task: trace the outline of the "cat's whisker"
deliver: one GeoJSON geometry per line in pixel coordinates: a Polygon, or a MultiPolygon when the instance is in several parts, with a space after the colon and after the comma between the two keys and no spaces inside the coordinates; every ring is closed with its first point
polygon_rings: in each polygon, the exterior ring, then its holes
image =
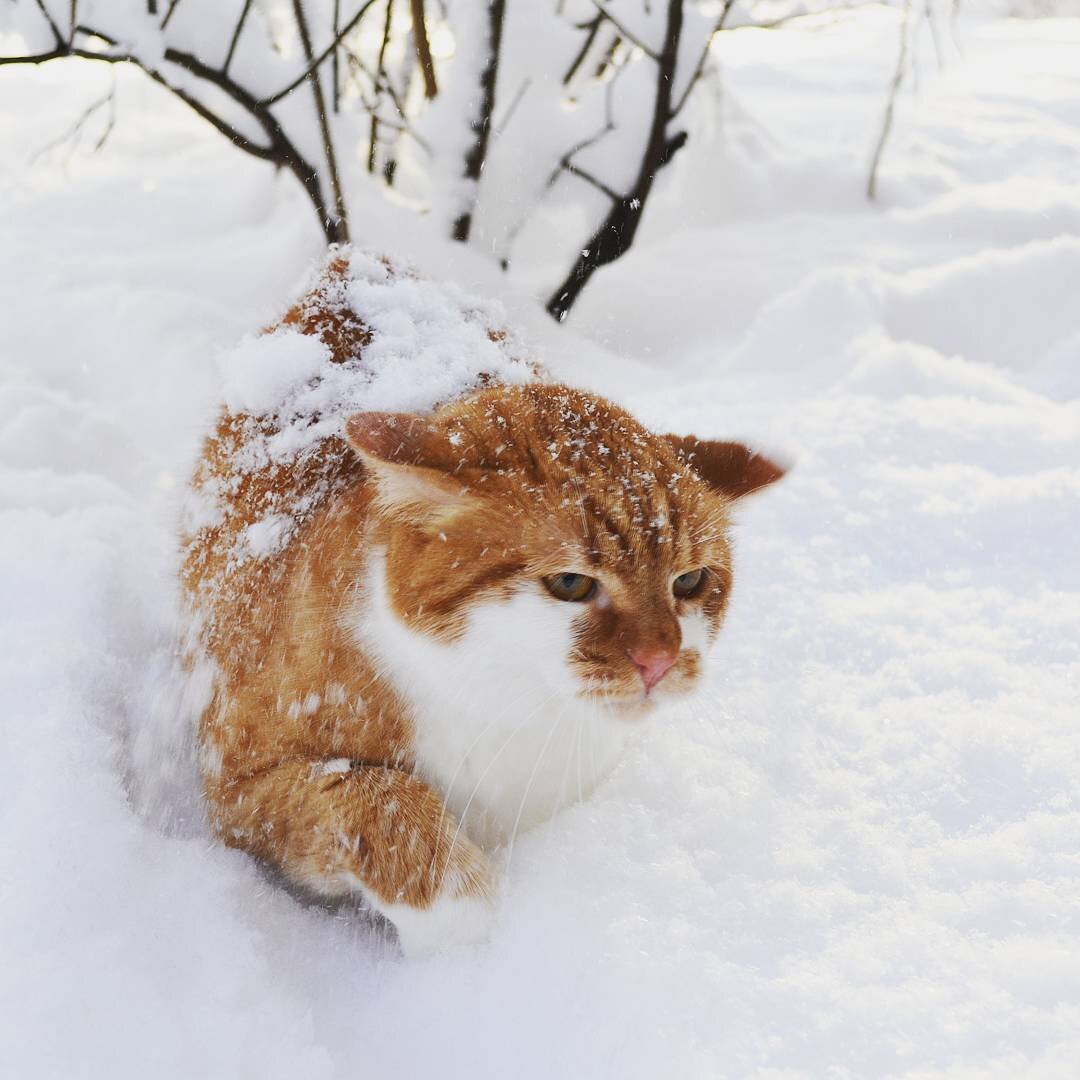
{"type": "MultiPolygon", "coordinates": [[[[570,766],[573,756],[573,749],[568,747],[566,753],[566,757],[563,774],[561,781],[557,798],[556,807],[565,805],[566,799],[566,790],[569,778],[570,766]]],[[[575,744],[578,737],[582,720],[580,713],[576,714],[576,723],[574,735],[575,744]]]]}
{"type": "Polygon", "coordinates": [[[559,716],[552,725],[531,772],[519,805],[518,811],[512,827],[505,868],[505,872],[509,874],[516,838],[528,798],[536,779],[541,764],[551,743],[552,739],[562,722],[563,717],[559,716]]]}
{"type": "Polygon", "coordinates": [[[447,864],[452,857],[455,846],[460,835],[469,810],[484,781],[489,773],[515,736],[527,727],[530,720],[553,700],[557,695],[559,691],[551,691],[537,706],[530,714],[513,729],[492,758],[477,781],[459,816],[458,824],[451,842],[447,857],[447,864]]]}
{"type": "Polygon", "coordinates": [[[580,803],[583,799],[583,791],[581,767],[581,752],[585,722],[583,717],[578,727],[575,747],[578,799],[580,803]]]}
{"type": "MultiPolygon", "coordinates": [[[[529,693],[528,689],[516,697],[499,713],[488,722],[461,756],[460,760],[444,790],[444,795],[438,833],[436,839],[436,849],[431,871],[433,876],[437,872],[436,868],[439,864],[442,830],[447,814],[447,804],[452,801],[455,786],[458,776],[472,753],[482,740],[496,725],[500,724],[509,711],[513,709],[529,693]]],[[[455,700],[464,694],[468,684],[463,683],[455,700]]],[[[465,814],[464,810],[459,819],[457,828],[459,831],[465,814]]],[[[447,855],[447,862],[452,855],[453,841],[447,855]]],[[[454,840],[458,837],[456,830],[454,840]]],[[[469,809],[467,802],[465,810],[469,809]]]]}

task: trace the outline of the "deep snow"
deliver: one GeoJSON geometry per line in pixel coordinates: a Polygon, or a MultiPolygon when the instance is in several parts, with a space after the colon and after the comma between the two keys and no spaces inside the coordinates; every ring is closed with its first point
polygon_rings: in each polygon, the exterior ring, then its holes
{"type": "Polygon", "coordinates": [[[648,725],[614,776],[592,798],[518,840],[492,941],[482,948],[406,963],[359,912],[304,906],[242,857],[205,838],[185,757],[183,684],[171,666],[173,537],[178,490],[221,393],[217,357],[281,311],[318,251],[318,235],[290,181],[243,157],[134,73],[118,71],[118,126],[102,152],[35,151],[63,131],[115,73],[74,64],[0,72],[0,297],[0,532],[5,600],[0,624],[3,752],[0,758],[0,1074],[7,1076],[163,1076],[1062,1077],[1080,1061],[1080,486],[1080,88],[1076,76],[1080,20],[965,20],[943,73],[924,49],[918,96],[905,92],[874,209],[860,195],[895,51],[895,16],[872,10],[831,30],[738,31],[722,39],[723,96],[700,102],[717,128],[706,150],[678,158],[634,254],[598,276],[567,327],[556,328],[478,256],[430,240],[408,215],[374,202],[356,211],[363,240],[503,303],[554,371],[620,399],[656,428],[747,437],[796,459],[791,477],[742,511],[734,601],[703,702],[648,725]]]}

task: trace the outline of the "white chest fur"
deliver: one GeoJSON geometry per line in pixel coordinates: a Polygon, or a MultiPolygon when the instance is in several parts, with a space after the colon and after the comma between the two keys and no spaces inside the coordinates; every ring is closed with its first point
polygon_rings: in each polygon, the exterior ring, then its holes
{"type": "Polygon", "coordinates": [[[566,662],[571,646],[571,607],[525,591],[508,600],[475,605],[465,633],[449,645],[410,630],[390,609],[382,556],[377,552],[371,556],[361,600],[349,616],[350,626],[365,650],[378,657],[382,670],[413,709],[415,755],[419,773],[441,793],[472,839],[491,847],[550,817],[557,809],[588,794],[616,763],[625,738],[625,721],[576,696],[576,685],[566,662]]]}

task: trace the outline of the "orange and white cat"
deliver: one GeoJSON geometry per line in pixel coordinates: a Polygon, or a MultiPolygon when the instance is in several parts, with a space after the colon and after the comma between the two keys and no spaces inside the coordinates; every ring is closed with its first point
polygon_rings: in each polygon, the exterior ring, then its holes
{"type": "MultiPolygon", "coordinates": [[[[290,457],[266,449],[327,420],[324,414],[226,412],[206,447],[192,484],[213,509],[189,527],[183,573],[197,650],[214,665],[214,693],[200,723],[201,760],[210,820],[223,840],[271,862],[295,882],[327,897],[357,892],[394,924],[405,951],[422,951],[485,934],[498,879],[492,853],[516,834],[584,794],[615,762],[628,729],[642,716],[696,686],[733,588],[729,526],[733,501],[781,477],[783,469],[740,445],[650,433],[614,403],[529,372],[515,384],[481,371],[468,389],[420,414],[365,412],[348,415],[290,457]]],[[[350,255],[338,252],[314,288],[274,331],[316,338],[329,361],[363,374],[365,354],[375,334],[350,287],[350,255]]],[[[489,329],[485,339],[501,349],[504,332],[489,329]]]]}

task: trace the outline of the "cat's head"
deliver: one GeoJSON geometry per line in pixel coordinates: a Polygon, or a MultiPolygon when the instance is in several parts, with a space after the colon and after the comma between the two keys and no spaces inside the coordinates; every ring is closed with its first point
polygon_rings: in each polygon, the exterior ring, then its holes
{"type": "Polygon", "coordinates": [[[383,549],[384,597],[402,631],[448,647],[424,655],[455,655],[461,681],[503,679],[508,693],[525,669],[538,674],[552,695],[590,700],[629,714],[693,688],[702,675],[706,651],[719,631],[732,586],[730,513],[733,501],[782,477],[784,469],[741,445],[650,433],[621,408],[597,396],[560,386],[535,385],[487,389],[424,416],[365,412],[348,419],[346,435],[375,481],[376,541],[383,549]]]}

